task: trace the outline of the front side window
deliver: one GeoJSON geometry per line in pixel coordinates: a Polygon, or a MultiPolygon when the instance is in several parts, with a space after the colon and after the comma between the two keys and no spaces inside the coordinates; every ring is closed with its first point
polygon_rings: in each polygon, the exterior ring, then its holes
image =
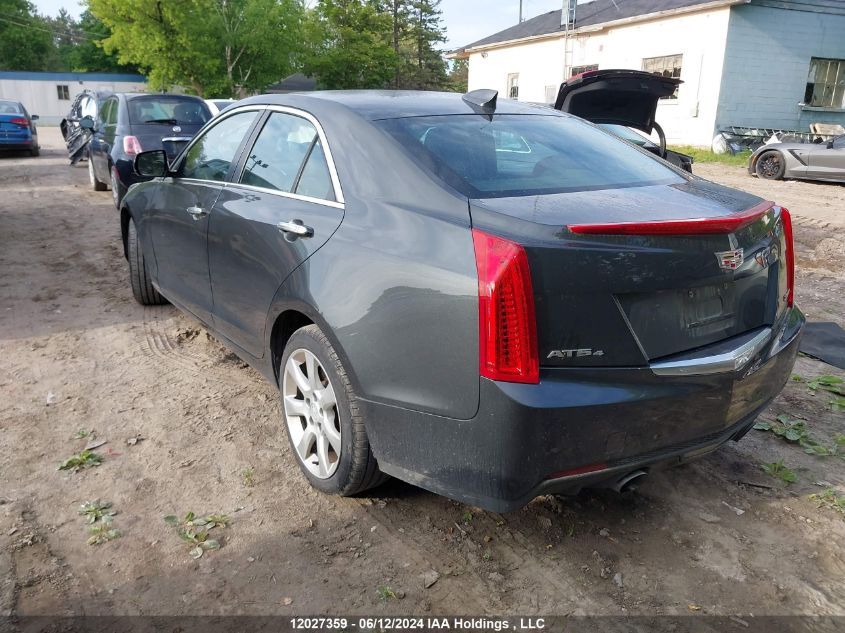
{"type": "Polygon", "coordinates": [[[231,165],[237,158],[237,150],[257,115],[255,111],[239,112],[224,119],[203,134],[190,148],[187,153],[180,172],[181,177],[221,182],[225,180],[231,165]]]}
{"type": "MultiPolygon", "coordinates": [[[[666,77],[675,78],[679,79],[681,75],[683,55],[681,54],[671,55],[658,57],[646,58],[642,59],[642,70],[651,73],[666,77]]],[[[678,88],[676,87],[675,92],[670,97],[662,97],[662,99],[676,99],[678,96],[678,88]]]]}
{"type": "Polygon", "coordinates": [[[812,58],[805,91],[804,102],[808,106],[839,108],[845,108],[845,60],[812,58]]]}
{"type": "Polygon", "coordinates": [[[379,125],[395,138],[410,156],[445,182],[470,198],[484,198],[535,195],[685,182],[677,173],[657,160],[622,141],[574,117],[547,115],[495,115],[492,121],[477,115],[450,115],[446,116],[404,118],[378,121],[379,125]]]}
{"type": "Polygon", "coordinates": [[[242,184],[324,199],[335,200],[327,163],[319,136],[313,124],[304,118],[287,113],[273,112],[269,117],[248,156],[241,179],[242,184]]]}

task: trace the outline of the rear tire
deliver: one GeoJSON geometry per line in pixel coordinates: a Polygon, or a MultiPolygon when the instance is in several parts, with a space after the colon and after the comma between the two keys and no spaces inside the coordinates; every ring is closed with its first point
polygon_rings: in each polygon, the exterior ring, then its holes
{"type": "Polygon", "coordinates": [[[30,151],[30,155],[33,157],[38,157],[40,154],[40,148],[38,147],[36,147],[31,150],[30,151]]]}
{"type": "Polygon", "coordinates": [[[282,403],[282,417],[286,426],[292,451],[300,468],[312,486],[323,492],[345,496],[354,495],[381,484],[389,478],[380,471],[371,449],[358,401],[342,363],[330,342],[318,326],[312,324],[296,331],[289,340],[281,357],[279,369],[279,385],[282,403]],[[320,445],[321,441],[324,448],[321,456],[320,445]]]}
{"type": "Polygon", "coordinates": [[[770,179],[775,180],[783,178],[785,171],[785,157],[777,150],[770,150],[762,153],[758,158],[755,164],[755,172],[757,176],[763,179],[770,179]]]}
{"type": "Polygon", "coordinates": [[[127,234],[127,247],[130,281],[134,297],[141,305],[160,305],[166,303],[166,299],[155,289],[151,282],[149,273],[135,227],[134,220],[130,219],[127,234]]]}
{"type": "Polygon", "coordinates": [[[105,191],[107,188],[106,184],[99,181],[97,177],[94,169],[93,160],[91,153],[89,151],[88,158],[88,165],[89,181],[91,186],[94,191],[105,191]]]}
{"type": "Polygon", "coordinates": [[[121,187],[116,175],[116,168],[112,165],[110,172],[110,186],[112,193],[113,202],[117,210],[120,210],[122,199],[125,194],[122,192],[121,187]]]}

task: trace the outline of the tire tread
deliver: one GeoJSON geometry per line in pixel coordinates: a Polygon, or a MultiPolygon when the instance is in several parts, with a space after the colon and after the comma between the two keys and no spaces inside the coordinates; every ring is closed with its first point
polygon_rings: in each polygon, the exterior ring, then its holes
{"type": "Polygon", "coordinates": [[[160,305],[166,303],[165,299],[155,288],[151,282],[144,258],[142,250],[138,241],[137,230],[133,220],[130,220],[127,237],[127,250],[129,262],[130,278],[133,294],[136,300],[143,305],[160,305]]]}

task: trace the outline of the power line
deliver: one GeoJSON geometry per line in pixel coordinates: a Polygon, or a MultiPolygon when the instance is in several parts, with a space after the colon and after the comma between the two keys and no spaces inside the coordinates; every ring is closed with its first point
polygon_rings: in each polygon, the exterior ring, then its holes
{"type": "MultiPolygon", "coordinates": [[[[103,36],[91,34],[82,35],[74,32],[51,29],[44,26],[39,26],[35,24],[18,21],[11,18],[0,16],[0,21],[9,23],[17,26],[31,29],[49,33],[54,36],[62,36],[87,41],[98,39],[103,39],[103,36]],[[85,36],[90,35],[91,37],[85,36]]],[[[78,33],[85,33],[83,30],[78,33]]]]}

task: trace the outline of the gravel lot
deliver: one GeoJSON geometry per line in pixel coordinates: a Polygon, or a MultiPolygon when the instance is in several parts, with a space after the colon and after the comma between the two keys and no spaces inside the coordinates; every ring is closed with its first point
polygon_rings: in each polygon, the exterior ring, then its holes
{"type": "MultiPolygon", "coordinates": [[[[341,499],[313,492],[298,471],[284,435],[276,391],[192,321],[169,306],[144,309],[132,300],[111,194],[90,191],[85,164],[69,168],[56,129],[42,128],[42,157],[0,157],[0,485],[0,611],[5,614],[447,614],[760,615],[790,614],[845,615],[845,515],[808,497],[831,487],[845,496],[845,459],[810,455],[768,432],[756,431],[691,465],[655,474],[635,493],[590,492],[575,498],[542,497],[519,512],[497,516],[394,481],[367,498],[341,499]],[[212,530],[223,546],[194,560],[164,515],[226,513],[232,523],[212,530]],[[97,499],[112,501],[120,538],[90,546],[85,519],[76,512],[81,503],[97,499]],[[104,463],[75,473],[57,470],[59,463],[92,441],[92,430],[104,463]],[[760,464],[782,460],[798,477],[790,485],[764,472],[760,464]]],[[[795,213],[799,258],[798,299],[812,319],[844,322],[845,186],[755,180],[736,167],[695,165],[698,174],[783,202],[795,213]]],[[[841,371],[803,357],[795,369],[805,380],[791,382],[762,418],[773,420],[779,413],[803,419],[812,436],[827,447],[845,430],[845,414],[830,410],[828,393],[809,390],[807,379],[841,371]]]]}

